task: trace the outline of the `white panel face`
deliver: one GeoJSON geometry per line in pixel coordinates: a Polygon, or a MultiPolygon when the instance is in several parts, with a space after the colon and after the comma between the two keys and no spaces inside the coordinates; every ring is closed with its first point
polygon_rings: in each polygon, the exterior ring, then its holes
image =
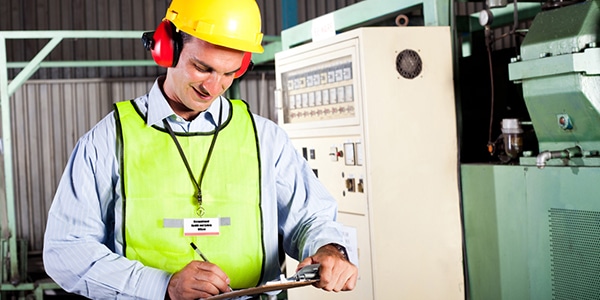
{"type": "MultiPolygon", "coordinates": [[[[338,300],[357,299],[372,299],[372,281],[371,272],[360,272],[356,288],[351,292],[329,293],[311,286],[288,290],[288,299],[316,299],[323,300],[334,299],[338,300]]],[[[368,239],[369,234],[368,231],[369,226],[366,217],[358,216],[351,214],[341,213],[338,220],[346,226],[351,228],[356,229],[358,238],[358,260],[359,270],[371,270],[370,247],[368,239]]],[[[287,276],[293,275],[299,262],[286,256],[286,264],[287,276]]]]}
{"type": "MultiPolygon", "coordinates": [[[[300,153],[310,153],[306,159],[324,185],[337,201],[340,221],[345,225],[356,228],[360,279],[354,292],[328,293],[309,287],[287,291],[290,299],[464,299],[464,281],[462,269],[462,243],[459,202],[456,126],[450,31],[448,27],[372,27],[353,30],[324,41],[304,45],[275,54],[279,124],[285,129],[300,153]]],[[[288,272],[294,272],[297,262],[287,259],[288,272]]]]}
{"type": "Polygon", "coordinates": [[[347,150],[353,151],[357,141],[359,141],[359,136],[332,137],[294,138],[292,140],[299,153],[312,153],[315,155],[307,155],[306,158],[318,177],[328,190],[336,199],[338,203],[338,209],[340,212],[356,214],[367,216],[367,195],[365,191],[367,189],[363,179],[361,191],[359,191],[359,181],[367,176],[364,166],[359,166],[354,163],[348,164],[348,157],[352,156],[352,162],[355,162],[354,154],[349,154],[347,150]]]}

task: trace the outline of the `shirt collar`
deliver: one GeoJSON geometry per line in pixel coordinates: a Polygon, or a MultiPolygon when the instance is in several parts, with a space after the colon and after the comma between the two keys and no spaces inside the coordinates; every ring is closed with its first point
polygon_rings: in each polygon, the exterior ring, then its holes
{"type": "MultiPolygon", "coordinates": [[[[185,122],[186,121],[176,115],[168,103],[160,87],[164,81],[164,75],[156,80],[148,94],[147,126],[159,125],[162,126],[162,120],[168,117],[175,121],[185,122]]],[[[216,123],[219,116],[219,110],[224,101],[220,95],[218,98],[213,101],[208,109],[190,122],[198,122],[207,121],[216,126],[216,123]]],[[[227,113],[226,111],[226,107],[224,107],[222,123],[226,118],[227,113]]]]}

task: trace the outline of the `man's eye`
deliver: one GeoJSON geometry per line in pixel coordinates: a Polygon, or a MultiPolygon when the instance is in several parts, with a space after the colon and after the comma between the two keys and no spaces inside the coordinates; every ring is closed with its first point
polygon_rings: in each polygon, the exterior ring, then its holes
{"type": "Polygon", "coordinates": [[[204,68],[200,67],[196,67],[196,70],[200,72],[207,72],[209,71],[204,68]]]}
{"type": "Polygon", "coordinates": [[[194,65],[194,67],[197,71],[202,72],[208,72],[211,70],[209,70],[203,66],[199,65],[194,65]]]}

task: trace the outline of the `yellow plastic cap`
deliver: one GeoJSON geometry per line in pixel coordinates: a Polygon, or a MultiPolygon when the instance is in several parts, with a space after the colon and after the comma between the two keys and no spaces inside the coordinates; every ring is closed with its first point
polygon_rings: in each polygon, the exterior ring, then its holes
{"type": "Polygon", "coordinates": [[[173,0],[165,15],[165,19],[170,21],[180,30],[193,36],[213,44],[248,52],[260,53],[265,52],[261,44],[263,36],[261,30],[261,17],[259,8],[255,0],[173,0]]]}

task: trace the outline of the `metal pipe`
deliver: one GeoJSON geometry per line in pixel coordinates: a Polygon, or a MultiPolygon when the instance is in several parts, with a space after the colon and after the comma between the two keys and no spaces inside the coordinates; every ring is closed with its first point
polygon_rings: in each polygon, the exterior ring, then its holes
{"type": "Polygon", "coordinates": [[[581,157],[583,152],[580,146],[576,144],[576,146],[562,150],[556,151],[546,151],[542,152],[537,156],[536,160],[536,164],[539,169],[543,169],[546,165],[547,161],[554,158],[564,158],[568,159],[574,157],[581,157]]]}
{"type": "MultiPolygon", "coordinates": [[[[2,122],[2,141],[4,161],[6,205],[9,231],[8,235],[10,266],[9,279],[12,284],[18,284],[21,279],[19,272],[17,255],[16,212],[16,203],[14,197],[14,193],[12,163],[12,151],[11,134],[10,115],[8,73],[6,68],[0,69],[0,110],[2,122]]],[[[0,65],[5,65],[7,61],[6,48],[6,39],[0,35],[0,65]]]]}

